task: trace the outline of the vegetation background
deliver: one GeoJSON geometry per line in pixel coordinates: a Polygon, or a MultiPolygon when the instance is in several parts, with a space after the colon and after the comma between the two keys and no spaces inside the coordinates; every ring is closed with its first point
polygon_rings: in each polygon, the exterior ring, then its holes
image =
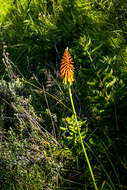
{"type": "Polygon", "coordinates": [[[72,89],[73,96],[82,136],[94,173],[97,185],[99,190],[122,190],[127,189],[127,118],[126,114],[127,102],[127,1],[122,0],[32,0],[0,0],[0,58],[1,62],[0,67],[0,190],[43,190],[61,189],[92,190],[94,189],[86,161],[85,160],[77,131],[74,129],[76,124],[73,116],[67,87],[62,84],[60,76],[60,64],[63,53],[66,47],[68,47],[75,63],[75,79],[72,89]]]}

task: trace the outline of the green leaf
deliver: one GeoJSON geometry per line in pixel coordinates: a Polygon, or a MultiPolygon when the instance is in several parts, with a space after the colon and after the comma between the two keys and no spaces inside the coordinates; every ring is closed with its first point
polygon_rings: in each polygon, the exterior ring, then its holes
{"type": "Polygon", "coordinates": [[[103,78],[103,82],[104,82],[111,77],[112,77],[113,71],[113,70],[112,68],[108,74],[104,73],[107,75],[103,78]]]}
{"type": "Polygon", "coordinates": [[[103,44],[100,44],[100,45],[93,49],[92,52],[92,53],[96,51],[101,48],[103,44]]]}
{"type": "Polygon", "coordinates": [[[106,88],[108,88],[114,85],[114,84],[117,80],[116,76],[111,82],[107,83],[106,88]]]}

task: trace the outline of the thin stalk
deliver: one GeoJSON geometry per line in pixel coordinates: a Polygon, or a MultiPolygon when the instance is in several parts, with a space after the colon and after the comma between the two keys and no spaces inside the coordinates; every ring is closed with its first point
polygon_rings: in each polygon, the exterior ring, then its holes
{"type": "Polygon", "coordinates": [[[37,89],[38,90],[40,91],[37,91],[41,94],[44,93],[51,97],[57,101],[59,103],[72,112],[72,110],[65,105],[62,101],[62,100],[59,99],[55,96],[49,93],[43,89],[28,81],[24,79],[22,79],[20,78],[21,81],[27,84],[28,84],[33,87],[37,89]]]}
{"type": "Polygon", "coordinates": [[[98,190],[95,179],[92,169],[88,156],[84,145],[83,140],[81,135],[79,126],[77,118],[77,116],[74,105],[72,95],[71,88],[69,84],[69,94],[70,98],[73,111],[75,119],[77,126],[80,139],[83,151],[88,165],[89,169],[93,182],[95,190],[98,190]]]}

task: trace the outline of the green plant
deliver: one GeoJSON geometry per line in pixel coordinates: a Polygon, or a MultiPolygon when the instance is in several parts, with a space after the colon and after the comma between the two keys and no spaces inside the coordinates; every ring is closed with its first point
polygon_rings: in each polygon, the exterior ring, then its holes
{"type": "MultiPolygon", "coordinates": [[[[69,94],[70,98],[73,111],[75,121],[78,133],[82,147],[85,157],[86,160],[89,168],[90,172],[93,182],[95,190],[97,190],[98,189],[96,184],[94,175],[92,169],[89,159],[87,154],[86,149],[84,145],[83,139],[80,131],[80,127],[81,127],[78,122],[77,116],[74,105],[71,91],[71,86],[74,79],[74,69],[72,59],[70,55],[69,56],[68,48],[65,49],[67,50],[65,50],[61,64],[61,76],[63,79],[63,83],[68,84],[69,86],[69,94]]],[[[74,128],[76,127],[74,126],[73,126],[74,128]]]]}
{"type": "MultiPolygon", "coordinates": [[[[70,99],[66,86],[62,86],[60,81],[59,64],[62,51],[68,46],[71,47],[70,52],[75,61],[75,75],[76,79],[71,88],[80,130],[89,159],[94,170],[97,183],[101,189],[105,190],[110,189],[115,190],[126,189],[126,164],[127,156],[126,152],[127,146],[126,142],[127,124],[126,110],[127,104],[127,63],[127,40],[126,1],[102,0],[34,0],[1,0],[0,31],[0,52],[1,63],[0,66],[1,92],[6,91],[4,95],[5,102],[1,102],[0,115],[1,113],[0,121],[3,139],[9,134],[9,138],[18,141],[22,150],[21,142],[17,133],[22,134],[22,138],[25,139],[24,134],[19,129],[25,130],[25,127],[21,127],[22,122],[26,125],[30,135],[35,123],[31,125],[29,120],[19,117],[17,120],[17,113],[23,116],[23,112],[27,115],[29,114],[21,104],[26,101],[25,106],[31,110],[29,119],[34,117],[41,125],[41,132],[43,126],[43,134],[47,133],[55,137],[54,142],[58,141],[62,148],[56,149],[52,144],[50,147],[55,149],[53,160],[59,155],[56,159],[63,161],[63,166],[60,170],[60,177],[57,184],[60,188],[64,188],[89,189],[93,189],[90,174],[86,163],[84,157],[76,124],[74,115],[69,107],[71,106],[70,99]],[[11,132],[4,130],[8,126],[10,126],[11,132]],[[18,83],[22,83],[22,88],[17,88],[18,83]],[[11,99],[10,95],[17,94],[11,99]],[[5,40],[4,48],[1,46],[5,40]],[[2,51],[7,49],[8,52],[2,51]]],[[[1,168],[3,181],[9,181],[10,185],[5,184],[5,189],[21,188],[22,181],[27,178],[28,185],[33,184],[34,189],[40,188],[41,182],[34,184],[37,179],[33,171],[40,171],[37,164],[32,170],[32,176],[28,175],[22,179],[22,175],[18,178],[20,185],[15,180],[14,170],[6,172],[6,168],[1,168]]],[[[9,150],[4,144],[3,149],[5,153],[5,149],[9,150]]],[[[12,155],[13,160],[17,159],[13,153],[12,155]]],[[[9,147],[15,147],[14,142],[9,147]]],[[[19,169],[16,176],[21,172],[19,169]]],[[[40,174],[43,178],[44,174],[40,174]]],[[[46,142],[51,140],[49,138],[46,142]]]]}

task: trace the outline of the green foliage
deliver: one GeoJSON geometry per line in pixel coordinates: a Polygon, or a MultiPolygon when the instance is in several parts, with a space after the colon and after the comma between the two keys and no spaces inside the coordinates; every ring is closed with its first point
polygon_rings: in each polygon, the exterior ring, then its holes
{"type": "MultiPolygon", "coordinates": [[[[70,148],[70,150],[74,153],[72,154],[76,154],[80,155],[82,151],[81,149],[80,140],[78,132],[77,123],[76,123],[74,115],[71,116],[73,117],[68,117],[62,120],[66,123],[66,126],[60,127],[61,131],[62,129],[62,134],[64,134],[63,142],[64,144],[65,150],[66,148],[66,146],[70,148]]],[[[85,125],[85,127],[81,133],[82,137],[82,139],[85,139],[87,132],[88,129],[86,127],[86,121],[78,121],[78,123],[80,130],[83,125],[85,125]]]]}
{"type": "Polygon", "coordinates": [[[127,4],[125,0],[86,0],[14,0],[1,0],[0,13],[0,38],[1,42],[6,41],[9,58],[3,54],[6,48],[0,47],[1,51],[0,80],[0,142],[0,179],[0,189],[36,189],[62,189],[66,188],[87,189],[93,188],[87,166],[84,162],[82,149],[80,144],[75,122],[70,107],[69,97],[67,91],[61,84],[59,70],[61,57],[64,50],[68,45],[75,62],[75,80],[72,89],[76,110],[79,120],[80,129],[94,170],[95,176],[101,190],[115,190],[126,189],[127,184],[126,181],[127,172],[126,165],[127,157],[126,150],[127,146],[126,142],[127,122],[126,111],[127,83],[127,31],[126,10],[127,4]],[[54,136],[61,145],[61,149],[57,148],[57,143],[54,136]],[[57,184],[57,175],[59,175],[59,170],[61,174],[57,184]]]}

